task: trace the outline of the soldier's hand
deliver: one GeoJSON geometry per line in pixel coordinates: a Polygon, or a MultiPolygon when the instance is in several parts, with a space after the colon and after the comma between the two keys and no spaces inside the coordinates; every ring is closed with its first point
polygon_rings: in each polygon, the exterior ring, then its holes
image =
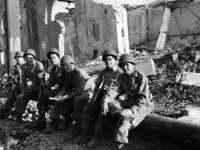
{"type": "Polygon", "coordinates": [[[102,102],[102,107],[101,108],[102,114],[106,115],[106,114],[108,111],[108,105],[105,101],[103,104],[102,102]]]}
{"type": "Polygon", "coordinates": [[[124,116],[132,114],[132,111],[130,109],[125,109],[120,113],[123,117],[124,116]]]}
{"type": "Polygon", "coordinates": [[[58,101],[63,97],[59,95],[56,96],[52,98],[48,98],[51,100],[55,100],[58,101]]]}
{"type": "Polygon", "coordinates": [[[59,102],[63,102],[64,98],[64,96],[60,96],[58,100],[59,102]]]}
{"type": "Polygon", "coordinates": [[[65,96],[59,96],[57,101],[62,102],[63,102],[63,100],[68,98],[68,95],[63,95],[65,96]]]}

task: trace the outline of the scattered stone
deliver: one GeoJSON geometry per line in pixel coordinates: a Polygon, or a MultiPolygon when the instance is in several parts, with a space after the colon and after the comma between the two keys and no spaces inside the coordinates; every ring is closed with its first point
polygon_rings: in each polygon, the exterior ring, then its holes
{"type": "Polygon", "coordinates": [[[195,73],[187,72],[183,72],[182,74],[181,83],[180,81],[181,84],[190,85],[200,86],[200,73],[195,73]]]}
{"type": "Polygon", "coordinates": [[[174,63],[178,65],[179,65],[179,63],[178,54],[176,53],[177,54],[173,54],[172,57],[174,63]]]}
{"type": "Polygon", "coordinates": [[[137,70],[142,72],[147,76],[153,75],[157,74],[155,72],[156,68],[155,70],[155,64],[153,60],[152,59],[140,58],[136,58],[135,60],[136,64],[136,68],[137,70]]]}
{"type": "Polygon", "coordinates": [[[194,118],[199,118],[200,116],[200,107],[196,108],[184,108],[186,109],[182,111],[183,116],[186,116],[194,118]]]}

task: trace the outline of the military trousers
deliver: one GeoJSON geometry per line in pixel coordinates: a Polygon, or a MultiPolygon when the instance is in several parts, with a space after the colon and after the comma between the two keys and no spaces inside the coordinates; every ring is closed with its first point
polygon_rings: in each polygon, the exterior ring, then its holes
{"type": "Polygon", "coordinates": [[[101,112],[101,109],[102,99],[105,94],[106,93],[100,93],[98,97],[95,102],[92,103],[88,103],[87,106],[83,109],[83,113],[81,119],[81,129],[86,130],[93,128],[94,128],[95,125],[98,119],[101,112]]]}
{"type": "Polygon", "coordinates": [[[82,95],[78,96],[74,97],[76,98],[66,99],[61,102],[57,101],[54,104],[54,105],[50,118],[53,119],[60,120],[60,115],[67,116],[71,115],[69,114],[73,112],[75,113],[75,115],[76,119],[80,118],[81,114],[82,116],[82,111],[84,107],[85,107],[89,100],[89,94],[87,93],[83,93],[82,95]]]}
{"type": "MultiPolygon", "coordinates": [[[[110,100],[112,101],[108,102],[108,113],[112,114],[110,115],[116,115],[114,116],[118,118],[118,121],[115,130],[115,141],[122,143],[128,143],[128,138],[129,130],[133,129],[139,125],[146,116],[148,113],[148,107],[144,106],[139,107],[137,112],[129,115],[126,115],[124,116],[119,113],[124,110],[122,109],[128,109],[132,106],[134,105],[134,99],[133,101],[127,100],[110,100]]],[[[98,131],[98,128],[97,129],[98,131]]]]}
{"type": "Polygon", "coordinates": [[[38,102],[37,107],[39,112],[42,104],[43,108],[44,113],[48,112],[48,106],[51,105],[53,106],[55,101],[56,100],[50,100],[49,97],[54,97],[58,94],[60,90],[53,90],[45,89],[43,95],[44,93],[43,97],[44,96],[42,99],[41,94],[42,93],[39,93],[38,98],[38,102]]]}
{"type": "Polygon", "coordinates": [[[15,105],[16,113],[23,114],[25,112],[27,104],[28,104],[29,100],[34,100],[34,101],[36,100],[37,102],[39,91],[40,93],[40,86],[31,86],[33,87],[29,87],[23,94],[21,94],[17,97],[15,105]]]}

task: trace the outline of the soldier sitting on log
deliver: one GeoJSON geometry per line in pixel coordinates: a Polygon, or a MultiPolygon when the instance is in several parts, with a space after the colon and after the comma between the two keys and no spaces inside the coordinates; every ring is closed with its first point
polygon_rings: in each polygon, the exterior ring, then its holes
{"type": "Polygon", "coordinates": [[[14,58],[16,59],[16,63],[11,70],[11,72],[9,76],[11,82],[8,83],[12,88],[9,95],[7,100],[3,106],[0,111],[0,119],[3,120],[5,116],[5,114],[9,112],[14,106],[15,101],[16,103],[16,98],[21,92],[21,67],[24,63],[24,59],[23,57],[24,53],[23,51],[19,51],[15,53],[15,57],[14,58]]]}
{"type": "Polygon", "coordinates": [[[42,63],[38,61],[35,60],[36,56],[35,51],[31,49],[27,49],[24,54],[23,56],[25,60],[26,64],[22,65],[22,94],[20,94],[17,98],[15,106],[16,116],[17,116],[17,120],[20,124],[22,121],[22,114],[25,112],[27,104],[29,101],[30,100],[37,100],[38,96],[38,95],[40,92],[41,79],[39,77],[40,74],[44,74],[44,68],[42,63]]]}
{"type": "Polygon", "coordinates": [[[62,67],[65,72],[65,78],[64,85],[60,93],[52,99],[56,100],[51,114],[50,117],[51,120],[49,128],[44,131],[46,133],[51,133],[51,132],[59,129],[60,118],[60,115],[63,115],[65,118],[65,122],[64,124],[60,126],[61,129],[68,127],[74,123],[74,121],[70,113],[74,112],[75,116],[75,123],[78,119],[80,115],[81,116],[83,108],[85,107],[88,102],[89,98],[89,93],[91,89],[89,88],[88,90],[84,91],[85,86],[87,81],[89,81],[90,77],[86,72],[76,67],[75,68],[75,63],[73,58],[68,55],[66,55],[61,58],[61,63],[60,63],[62,67]]]}
{"type": "MultiPolygon", "coordinates": [[[[111,49],[107,50],[106,49],[103,53],[103,57],[102,58],[106,66],[106,68],[102,71],[100,72],[98,77],[96,80],[96,85],[94,90],[93,95],[90,101],[86,107],[84,108],[81,120],[81,135],[75,140],[73,141],[77,144],[78,144],[89,141],[91,138],[91,132],[92,132],[96,122],[101,112],[101,109],[102,99],[105,95],[109,89],[112,89],[117,78],[122,72],[122,71],[116,64],[117,57],[115,51],[111,49]]],[[[88,143],[88,146],[94,146],[98,144],[98,142],[92,140],[92,141],[88,143]]],[[[94,137],[98,137],[102,132],[98,133],[96,132],[94,136],[94,137]]],[[[103,131],[105,127],[101,126],[100,126],[100,130],[103,131]]]]}
{"type": "Polygon", "coordinates": [[[108,113],[112,115],[114,117],[118,118],[118,121],[115,132],[116,149],[120,149],[125,146],[123,145],[128,143],[128,136],[129,130],[134,128],[140,124],[140,123],[145,117],[151,109],[150,106],[150,102],[149,97],[150,95],[148,83],[148,80],[144,74],[134,69],[136,65],[133,56],[130,54],[124,54],[120,57],[119,61],[119,65],[123,72],[118,78],[114,87],[115,88],[111,88],[103,99],[102,104],[102,112],[105,116],[108,113]],[[127,99],[123,100],[116,100],[115,97],[119,94],[124,94],[124,92],[127,96],[127,99]]]}
{"type": "Polygon", "coordinates": [[[54,105],[54,102],[56,101],[49,100],[49,97],[53,97],[57,95],[62,89],[64,84],[64,78],[65,76],[63,68],[60,65],[60,54],[59,50],[55,48],[52,48],[48,51],[47,56],[53,66],[52,67],[50,71],[50,76],[47,82],[42,86],[43,90],[41,90],[41,92],[38,96],[38,106],[39,118],[37,124],[34,126],[42,130],[47,127],[46,126],[45,117],[45,113],[48,112],[48,105],[54,105]]]}

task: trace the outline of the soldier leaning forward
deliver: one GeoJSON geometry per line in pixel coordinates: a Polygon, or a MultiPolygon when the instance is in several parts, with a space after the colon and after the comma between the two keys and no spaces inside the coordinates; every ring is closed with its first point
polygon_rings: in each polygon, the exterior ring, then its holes
{"type": "Polygon", "coordinates": [[[53,105],[55,101],[49,100],[49,97],[53,97],[57,95],[62,89],[64,84],[64,71],[60,65],[60,54],[59,50],[55,48],[51,48],[47,54],[48,59],[49,59],[53,66],[52,67],[50,71],[50,76],[48,80],[43,86],[45,88],[45,92],[43,98],[41,98],[41,94],[39,94],[38,99],[38,108],[42,102],[43,108],[44,106],[43,111],[46,112],[48,111],[48,105],[53,105]]]}
{"type": "Polygon", "coordinates": [[[38,106],[39,117],[40,117],[36,125],[34,125],[34,127],[39,128],[46,128],[46,126],[45,121],[41,124],[41,120],[42,120],[46,120],[45,119],[45,113],[48,112],[48,106],[50,105],[54,105],[54,102],[56,101],[49,100],[50,97],[54,97],[55,96],[62,90],[64,83],[64,71],[60,65],[60,54],[59,50],[55,48],[52,48],[48,51],[47,56],[47,57],[50,61],[52,65],[52,67],[50,71],[50,76],[46,83],[44,84],[43,84],[42,88],[45,89],[40,91],[43,92],[38,95],[38,103],[37,108],[38,106]]]}
{"type": "Polygon", "coordinates": [[[73,58],[68,55],[66,55],[61,58],[61,65],[65,72],[65,81],[62,91],[55,97],[53,97],[57,100],[54,104],[54,106],[50,117],[52,121],[51,120],[50,127],[44,132],[50,132],[55,130],[59,128],[60,115],[63,115],[65,118],[65,127],[69,126],[70,125],[74,122],[72,118],[71,117],[70,113],[73,112],[75,113],[75,121],[81,116],[82,112],[81,110],[84,108],[87,103],[89,99],[89,91],[84,91],[84,86],[85,88],[86,83],[90,78],[88,74],[84,71],[80,69],[75,67],[75,63],[73,58]],[[80,107],[76,107],[76,106],[80,106],[80,104],[82,108],[80,110],[80,107]]]}
{"type": "Polygon", "coordinates": [[[16,102],[16,97],[21,93],[21,89],[20,85],[21,79],[21,67],[24,63],[24,59],[23,57],[24,53],[23,51],[19,51],[15,53],[15,57],[14,58],[16,59],[16,63],[11,70],[11,72],[9,76],[9,77],[11,81],[12,90],[11,91],[9,95],[7,100],[0,111],[0,119],[2,119],[3,120],[6,113],[8,113],[14,106],[15,100],[16,102]]]}
{"type": "MultiPolygon", "coordinates": [[[[74,141],[76,144],[80,144],[81,143],[86,142],[90,139],[91,135],[88,133],[91,133],[92,130],[91,130],[95,125],[96,121],[97,121],[101,111],[102,98],[103,98],[109,89],[112,89],[115,83],[117,78],[122,72],[122,71],[116,64],[117,57],[115,51],[111,49],[107,50],[105,50],[103,54],[103,58],[102,58],[106,66],[106,68],[102,71],[100,73],[97,79],[96,80],[96,85],[95,87],[93,96],[87,106],[84,108],[81,120],[81,135],[74,141]],[[99,93],[96,92],[100,91],[99,92],[99,93]],[[97,97],[97,98],[94,97],[98,96],[97,97]]],[[[90,146],[90,142],[88,145],[90,146]]],[[[103,131],[103,126],[102,129],[103,131]]]]}
{"type": "MultiPolygon", "coordinates": [[[[107,112],[113,116],[114,117],[118,118],[118,121],[115,132],[115,141],[117,142],[116,149],[121,149],[124,145],[128,143],[128,136],[129,130],[134,128],[140,124],[140,123],[145,117],[149,112],[150,109],[151,111],[151,103],[149,98],[150,96],[149,88],[148,83],[148,78],[142,73],[136,70],[135,69],[135,62],[133,56],[130,54],[125,54],[120,57],[119,64],[120,68],[123,70],[123,74],[120,75],[117,80],[115,86],[115,88],[109,90],[105,97],[104,97],[102,105],[102,112],[105,116],[107,112]],[[128,94],[127,95],[127,99],[123,100],[119,100],[115,99],[118,94],[122,94],[124,93],[128,94]]],[[[102,131],[97,128],[96,131],[102,131]]]]}
{"type": "Polygon", "coordinates": [[[38,95],[40,92],[40,87],[41,81],[38,75],[44,73],[44,68],[42,63],[35,60],[36,55],[34,50],[30,49],[26,50],[23,57],[24,57],[26,63],[22,66],[22,94],[20,94],[17,98],[15,106],[15,108],[17,116],[17,120],[21,123],[22,115],[25,112],[27,104],[29,101],[30,100],[37,100],[38,96],[38,95]]]}

